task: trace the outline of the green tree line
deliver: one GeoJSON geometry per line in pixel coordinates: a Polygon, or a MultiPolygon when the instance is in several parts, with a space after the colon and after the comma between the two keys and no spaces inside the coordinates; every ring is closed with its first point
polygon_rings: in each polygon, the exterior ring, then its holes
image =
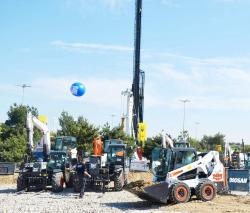
{"type": "MultiPolygon", "coordinates": [[[[127,145],[127,152],[130,157],[136,149],[135,140],[131,137],[124,133],[122,126],[117,126],[113,128],[107,123],[100,127],[93,124],[84,117],[80,116],[76,119],[67,112],[63,111],[59,118],[60,129],[55,133],[50,134],[52,135],[57,136],[73,136],[77,138],[77,145],[78,151],[92,153],[92,144],[94,137],[100,135],[105,139],[119,139],[124,140],[127,145]]],[[[0,124],[0,161],[17,162],[22,162],[27,151],[27,144],[28,138],[26,124],[26,120],[27,112],[31,112],[35,116],[39,115],[37,108],[28,106],[13,104],[7,113],[7,120],[3,123],[0,124]]],[[[177,141],[184,136],[191,145],[199,151],[216,150],[217,146],[220,145],[223,151],[225,144],[225,135],[218,133],[212,136],[204,135],[200,141],[191,137],[186,130],[183,135],[182,133],[176,138],[172,140],[177,141]]],[[[161,146],[161,135],[160,134],[148,138],[143,149],[145,158],[151,159],[151,152],[153,148],[161,146]]],[[[42,136],[39,130],[35,128],[34,131],[34,142],[37,142],[42,136]]],[[[245,151],[250,153],[250,145],[245,145],[245,151]]],[[[241,151],[239,146],[234,146],[241,151]]]]}
{"type": "MultiPolygon", "coordinates": [[[[225,144],[225,135],[224,135],[220,133],[219,132],[214,135],[205,135],[199,140],[194,138],[190,136],[189,135],[187,131],[185,131],[183,135],[182,131],[178,136],[177,138],[173,138],[174,142],[182,140],[184,138],[186,138],[186,140],[190,145],[192,147],[196,149],[197,151],[202,152],[206,152],[210,150],[216,150],[220,152],[220,154],[224,154],[225,144]],[[219,151],[218,147],[219,148],[221,149],[219,151]]],[[[146,157],[151,160],[151,152],[154,147],[160,147],[161,145],[161,134],[160,134],[148,139],[145,145],[144,152],[145,157],[146,157]]],[[[230,143],[230,146],[235,150],[242,152],[250,152],[250,145],[246,145],[245,143],[244,151],[242,145],[238,143],[230,143]]]]}
{"type": "MultiPolygon", "coordinates": [[[[80,116],[76,119],[71,115],[67,112],[63,111],[59,118],[60,129],[55,133],[51,133],[51,135],[56,136],[72,136],[76,137],[77,141],[77,147],[78,151],[83,153],[86,152],[93,153],[93,145],[92,143],[95,136],[101,135],[105,139],[118,138],[124,141],[127,145],[127,150],[129,155],[133,155],[132,154],[136,147],[134,144],[133,138],[129,136],[124,133],[121,126],[111,128],[109,124],[107,123],[101,127],[96,126],[90,122],[84,117],[80,116]]],[[[28,137],[26,125],[26,117],[28,112],[37,117],[39,113],[37,109],[38,108],[21,105],[13,104],[7,113],[8,118],[5,122],[0,124],[0,161],[17,162],[23,161],[24,157],[27,152],[27,147],[28,137]]],[[[34,131],[34,142],[36,143],[42,136],[40,131],[35,128],[34,131]]]]}

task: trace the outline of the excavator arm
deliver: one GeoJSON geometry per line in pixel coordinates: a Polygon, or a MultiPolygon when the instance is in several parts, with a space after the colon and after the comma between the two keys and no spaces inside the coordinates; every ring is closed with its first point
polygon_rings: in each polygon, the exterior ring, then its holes
{"type": "Polygon", "coordinates": [[[50,153],[51,146],[50,137],[50,132],[47,125],[46,124],[42,122],[34,116],[29,112],[27,115],[27,119],[26,124],[28,131],[28,142],[29,148],[31,152],[34,150],[34,145],[33,138],[34,130],[34,126],[39,129],[42,133],[43,135],[42,140],[42,144],[44,148],[45,145],[45,150],[46,150],[44,154],[47,155],[50,153]]]}

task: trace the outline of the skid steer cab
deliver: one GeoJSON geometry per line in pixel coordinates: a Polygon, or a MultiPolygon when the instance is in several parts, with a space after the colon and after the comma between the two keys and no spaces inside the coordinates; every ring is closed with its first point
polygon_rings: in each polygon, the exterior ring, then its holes
{"type": "Polygon", "coordinates": [[[144,188],[144,198],[146,197],[162,203],[172,202],[175,203],[181,203],[189,201],[191,196],[195,195],[203,201],[210,201],[216,196],[217,190],[223,190],[225,185],[224,179],[225,180],[224,166],[219,159],[219,153],[216,151],[212,151],[198,155],[194,148],[175,148],[155,148],[152,153],[152,169],[154,176],[154,180],[156,184],[144,188]]]}

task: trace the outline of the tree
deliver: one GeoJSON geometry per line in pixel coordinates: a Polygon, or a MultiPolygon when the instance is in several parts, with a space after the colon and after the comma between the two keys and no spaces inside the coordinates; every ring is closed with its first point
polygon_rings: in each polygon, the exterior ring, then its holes
{"type": "Polygon", "coordinates": [[[79,142],[78,144],[78,148],[79,150],[88,151],[89,153],[93,153],[93,139],[98,136],[98,131],[99,129],[92,124],[89,123],[89,121],[81,116],[80,116],[77,121],[78,132],[77,141],[79,142]]]}
{"type": "Polygon", "coordinates": [[[18,135],[16,136],[14,135],[5,140],[4,142],[0,140],[0,153],[1,153],[0,157],[0,161],[15,162],[19,162],[23,161],[23,158],[26,151],[27,146],[26,139],[24,135],[18,135]]]}
{"type": "MultiPolygon", "coordinates": [[[[187,130],[183,130],[185,131],[181,131],[178,136],[177,139],[177,141],[184,140],[189,138],[189,134],[187,130]]],[[[176,142],[176,139],[175,140],[176,142]]]]}
{"type": "MultiPolygon", "coordinates": [[[[7,112],[8,118],[2,126],[2,132],[1,137],[4,141],[13,135],[23,135],[27,138],[26,120],[28,111],[29,112],[31,112],[33,116],[38,116],[38,110],[34,107],[27,106],[23,105],[18,105],[15,103],[11,106],[9,111],[7,112]]],[[[41,138],[41,134],[42,135],[39,130],[35,128],[34,131],[34,141],[36,141],[41,138]]]]}
{"type": "Polygon", "coordinates": [[[206,147],[198,140],[194,138],[190,137],[188,137],[187,141],[190,145],[190,147],[192,147],[196,149],[197,151],[204,152],[206,151],[206,147]]]}
{"type": "MultiPolygon", "coordinates": [[[[17,162],[22,161],[23,156],[26,152],[28,138],[27,137],[26,120],[27,112],[31,112],[34,116],[38,116],[38,111],[36,108],[22,105],[13,104],[13,106],[10,106],[10,110],[7,112],[8,118],[0,127],[0,146],[1,160],[4,161],[15,161],[17,162]]],[[[34,131],[34,141],[35,141],[41,138],[41,134],[39,130],[35,128],[34,131]]]]}
{"type": "Polygon", "coordinates": [[[63,111],[61,114],[61,116],[59,118],[59,123],[61,127],[61,130],[59,131],[58,132],[59,135],[66,135],[64,136],[68,135],[75,136],[75,138],[78,134],[77,123],[74,119],[73,116],[69,115],[68,112],[63,111]]]}
{"type": "Polygon", "coordinates": [[[118,139],[125,140],[129,137],[123,130],[121,126],[115,126],[115,127],[111,129],[110,125],[108,124],[110,123],[108,123],[104,124],[104,125],[100,131],[100,134],[103,136],[104,140],[109,139],[118,139]]]}
{"type": "Polygon", "coordinates": [[[215,134],[214,136],[210,136],[204,135],[202,139],[201,140],[201,145],[205,148],[207,149],[205,150],[216,150],[216,146],[219,145],[221,145],[222,150],[224,150],[225,144],[225,135],[223,135],[219,133],[215,134]]]}
{"type": "Polygon", "coordinates": [[[86,119],[81,116],[76,120],[74,120],[73,116],[69,115],[66,111],[62,112],[60,117],[59,119],[59,123],[62,129],[58,131],[58,135],[69,136],[73,136],[77,138],[77,148],[79,153],[81,153],[87,151],[91,153],[93,152],[92,145],[93,139],[98,135],[98,131],[99,129],[92,124],[86,119]]]}
{"type": "Polygon", "coordinates": [[[245,151],[246,153],[250,153],[250,145],[245,145],[245,151]]]}
{"type": "Polygon", "coordinates": [[[131,157],[135,151],[137,147],[137,146],[134,139],[128,135],[123,131],[123,127],[121,126],[117,126],[111,129],[109,123],[107,123],[101,128],[100,133],[104,139],[104,140],[113,139],[120,139],[124,141],[124,142],[127,146],[127,155],[131,157]]]}
{"type": "Polygon", "coordinates": [[[162,136],[160,135],[161,134],[157,135],[151,138],[148,138],[145,144],[143,152],[144,152],[144,155],[146,158],[151,160],[151,154],[152,150],[156,147],[161,147],[162,140],[162,136]]]}

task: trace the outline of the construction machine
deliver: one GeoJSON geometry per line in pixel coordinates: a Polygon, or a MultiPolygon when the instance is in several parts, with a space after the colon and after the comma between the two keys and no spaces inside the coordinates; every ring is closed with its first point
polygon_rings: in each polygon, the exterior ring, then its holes
{"type": "Polygon", "coordinates": [[[46,189],[47,186],[51,186],[53,192],[58,192],[63,190],[64,182],[68,186],[70,186],[72,181],[71,168],[75,161],[76,155],[76,138],[67,136],[57,137],[55,141],[55,148],[51,149],[50,137],[50,133],[48,128],[46,124],[42,122],[30,113],[27,113],[27,125],[29,138],[28,147],[28,154],[25,160],[25,163],[21,166],[19,175],[17,181],[17,191],[26,190],[41,190],[46,189]],[[35,148],[33,141],[33,128],[34,126],[38,128],[43,134],[42,139],[39,144],[35,148]]]}
{"type": "Polygon", "coordinates": [[[155,184],[144,188],[142,193],[139,196],[162,203],[166,203],[170,201],[174,203],[181,203],[189,201],[189,200],[192,195],[196,195],[199,200],[206,201],[210,201],[216,196],[217,190],[222,190],[225,186],[225,176],[224,167],[219,158],[219,153],[216,151],[212,151],[205,153],[198,154],[194,148],[186,147],[174,147],[170,138],[168,138],[169,143],[168,148],[164,148],[164,144],[162,148],[155,148],[152,152],[152,170],[154,177],[155,184]]]}
{"type": "Polygon", "coordinates": [[[229,143],[227,142],[225,143],[224,156],[224,163],[225,167],[229,168],[230,169],[248,169],[248,163],[250,164],[248,161],[248,153],[245,153],[244,146],[244,141],[242,140],[241,148],[240,145],[238,144],[237,143],[238,147],[233,150],[229,143]],[[238,151],[241,149],[242,151],[243,152],[238,151]]]}
{"type": "Polygon", "coordinates": [[[174,144],[174,147],[185,148],[189,148],[190,146],[190,144],[186,141],[182,139],[178,141],[177,140],[174,144]]]}
{"type": "MultiPolygon", "coordinates": [[[[87,184],[92,187],[100,186],[103,192],[105,192],[107,186],[109,186],[109,183],[112,182],[114,183],[114,190],[119,192],[123,188],[127,181],[127,176],[129,168],[128,167],[128,161],[126,151],[126,145],[122,140],[116,139],[105,140],[103,145],[101,139],[95,139],[93,145],[94,151],[94,155],[91,155],[88,162],[86,162],[86,167],[88,172],[91,176],[91,179],[88,179],[87,184]]],[[[80,182],[77,176],[75,176],[74,181],[74,190],[79,193],[80,187],[80,182]]]]}
{"type": "Polygon", "coordinates": [[[250,155],[249,153],[245,153],[245,147],[243,139],[242,140],[242,144],[238,143],[237,144],[233,143],[229,145],[227,141],[225,145],[224,156],[224,164],[226,169],[227,177],[227,190],[230,194],[231,191],[238,191],[249,192],[250,188],[249,186],[250,174],[250,155]]]}
{"type": "Polygon", "coordinates": [[[247,152],[247,157],[246,168],[249,169],[250,169],[250,151],[248,154],[247,152]]]}
{"type": "Polygon", "coordinates": [[[234,151],[231,156],[231,162],[229,168],[232,169],[242,169],[246,168],[247,158],[247,154],[239,152],[240,151],[234,151]]]}

